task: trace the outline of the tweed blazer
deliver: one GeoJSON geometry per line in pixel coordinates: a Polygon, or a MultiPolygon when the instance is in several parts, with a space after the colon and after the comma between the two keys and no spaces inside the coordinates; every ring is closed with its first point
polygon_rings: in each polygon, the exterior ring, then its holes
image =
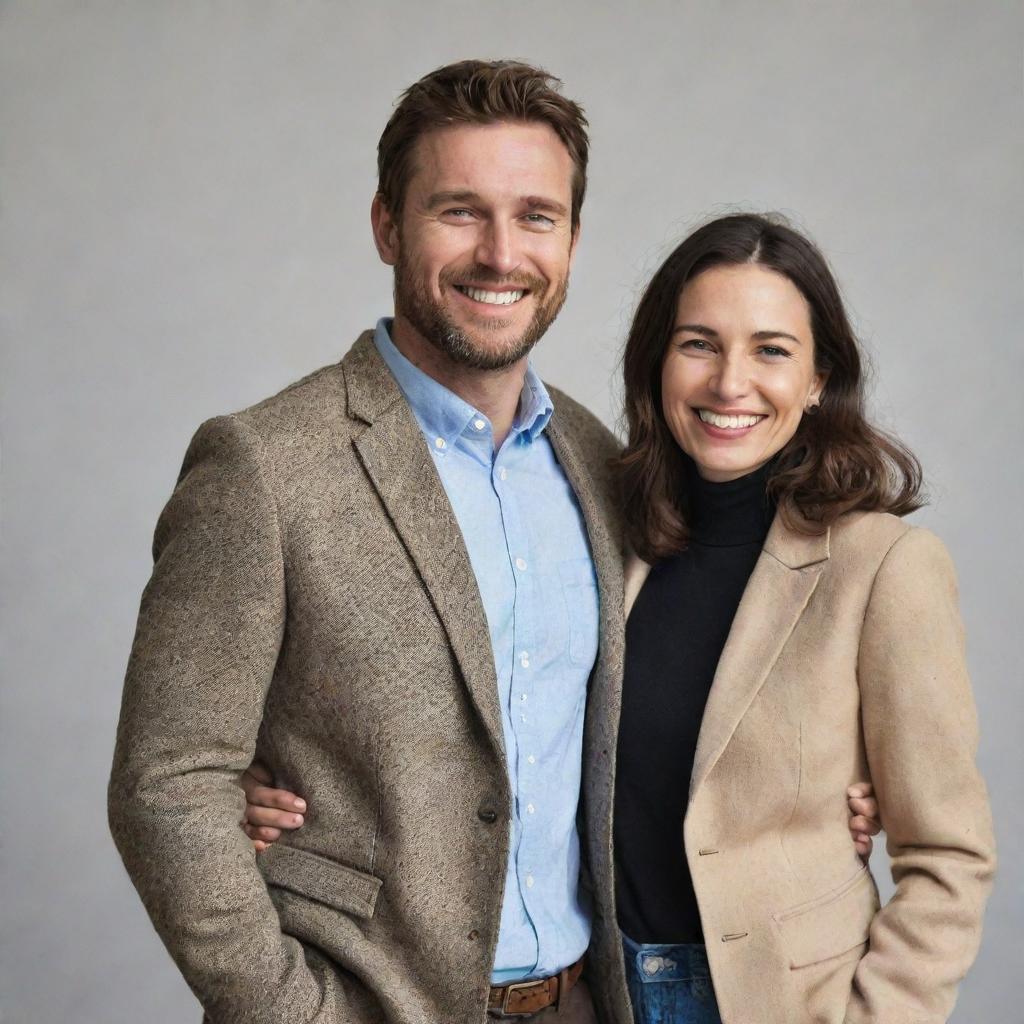
{"type": "MultiPolygon", "coordinates": [[[[848,514],[819,537],[793,532],[777,516],[742,598],[717,669],[699,735],[681,844],[694,884],[723,1024],[940,1024],[952,1012],[956,987],[977,953],[983,909],[994,869],[993,837],[984,783],[975,767],[976,717],[965,662],[954,570],[938,538],[887,514],[848,514]],[[880,910],[875,882],[850,843],[845,789],[863,778],[875,785],[896,887],[895,897],[880,910]]],[[[650,568],[634,558],[626,569],[627,610],[650,568]]],[[[601,860],[597,891],[606,894],[613,886],[608,858],[601,860]]],[[[610,958],[619,946],[612,928],[594,939],[610,958]]],[[[602,807],[603,847],[611,848],[610,808],[602,807]]],[[[627,1005],[621,1002],[612,1011],[627,1020],[627,1005]]],[[[604,906],[603,921],[613,920],[612,907],[604,906]]]]}
{"type": "MultiPolygon", "coordinates": [[[[191,443],[178,484],[155,530],[153,575],[145,590],[127,676],[109,795],[112,835],[156,928],[212,1022],[219,1024],[430,1024],[483,1022],[499,924],[512,809],[493,660],[485,615],[461,533],[416,421],[366,331],[340,363],[320,370],[258,406],[204,423],[191,443]],[[257,857],[238,825],[245,803],[235,780],[256,756],[270,767],[278,784],[305,794],[310,808],[304,828],[257,857]]],[[[616,448],[611,434],[574,401],[552,389],[555,410],[546,431],[583,511],[599,581],[602,639],[590,687],[585,735],[588,792],[610,792],[609,762],[593,749],[607,750],[608,709],[614,709],[622,662],[622,544],[605,465],[616,448]]]]}

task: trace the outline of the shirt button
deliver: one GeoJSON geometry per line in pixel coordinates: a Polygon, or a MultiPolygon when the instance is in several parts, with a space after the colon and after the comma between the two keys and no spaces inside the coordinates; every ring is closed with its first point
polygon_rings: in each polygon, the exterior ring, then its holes
{"type": "Polygon", "coordinates": [[[484,429],[486,425],[485,420],[477,418],[479,419],[474,420],[473,423],[474,428],[479,431],[484,429]]]}
{"type": "Polygon", "coordinates": [[[535,764],[536,760],[535,756],[533,755],[529,755],[527,760],[530,765],[535,764]]]}
{"type": "Polygon", "coordinates": [[[534,877],[531,875],[527,875],[526,880],[526,884],[528,888],[532,888],[534,885],[534,877]]]}
{"type": "Polygon", "coordinates": [[[535,813],[535,809],[534,805],[532,803],[528,804],[526,809],[529,814],[533,814],[535,813]]]}
{"type": "Polygon", "coordinates": [[[520,658],[520,662],[523,668],[529,668],[529,657],[528,652],[522,652],[520,658]]]}
{"type": "Polygon", "coordinates": [[[525,571],[527,567],[527,563],[523,558],[519,557],[515,561],[516,568],[521,571],[525,571]]]}
{"type": "Polygon", "coordinates": [[[499,471],[499,477],[502,481],[507,479],[507,471],[503,466],[499,471]]]}
{"type": "Polygon", "coordinates": [[[443,449],[446,447],[446,443],[444,439],[440,437],[437,437],[434,442],[437,449],[443,449]]]}
{"type": "Polygon", "coordinates": [[[522,702],[526,702],[528,698],[527,694],[522,692],[521,696],[521,700],[522,702]]]}

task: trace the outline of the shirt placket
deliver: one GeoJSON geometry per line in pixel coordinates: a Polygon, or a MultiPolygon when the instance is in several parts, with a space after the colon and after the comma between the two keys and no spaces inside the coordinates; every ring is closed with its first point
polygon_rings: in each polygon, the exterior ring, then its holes
{"type": "Polygon", "coordinates": [[[536,622],[535,568],[532,564],[533,553],[520,504],[528,498],[522,493],[523,482],[516,477],[517,454],[523,456],[521,438],[499,451],[494,464],[494,484],[501,505],[509,555],[515,581],[513,612],[513,654],[509,711],[517,750],[509,752],[510,768],[514,775],[519,841],[515,856],[516,874],[523,906],[536,938],[538,955],[541,960],[542,924],[538,914],[544,903],[539,893],[544,868],[537,855],[537,836],[543,834],[542,817],[543,790],[539,784],[539,752],[543,725],[535,678],[535,661],[532,657],[533,643],[537,635],[536,622]]]}

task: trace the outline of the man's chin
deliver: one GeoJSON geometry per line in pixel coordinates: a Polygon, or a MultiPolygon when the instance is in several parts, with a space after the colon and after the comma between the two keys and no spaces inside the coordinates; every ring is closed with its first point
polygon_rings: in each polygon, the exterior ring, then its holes
{"type": "Polygon", "coordinates": [[[457,329],[447,329],[431,339],[452,361],[468,368],[482,370],[502,370],[514,365],[527,356],[538,339],[522,331],[505,337],[491,333],[484,334],[457,329]]]}

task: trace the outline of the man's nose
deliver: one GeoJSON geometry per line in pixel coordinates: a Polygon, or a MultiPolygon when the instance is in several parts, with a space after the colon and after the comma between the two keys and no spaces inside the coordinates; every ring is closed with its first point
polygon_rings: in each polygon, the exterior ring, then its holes
{"type": "Polygon", "coordinates": [[[498,274],[504,276],[514,271],[520,265],[520,257],[514,241],[514,232],[511,226],[504,222],[495,220],[487,224],[478,243],[475,256],[478,263],[488,267],[498,274]]]}

